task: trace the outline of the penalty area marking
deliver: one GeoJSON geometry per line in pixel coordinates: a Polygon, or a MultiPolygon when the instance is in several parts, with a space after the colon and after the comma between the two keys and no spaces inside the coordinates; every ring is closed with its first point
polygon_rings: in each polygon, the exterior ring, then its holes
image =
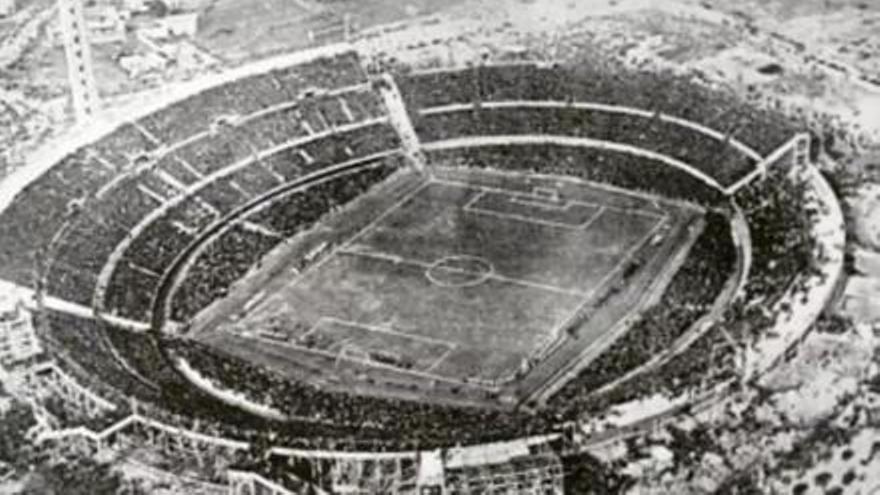
{"type": "Polygon", "coordinates": [[[456,344],[447,340],[401,332],[388,327],[377,325],[372,325],[339,318],[331,316],[322,316],[313,326],[305,336],[319,331],[321,326],[326,325],[327,323],[339,325],[345,327],[356,328],[370,332],[386,334],[430,344],[443,346],[449,348],[457,347],[456,344]]]}
{"type": "MultiPolygon", "coordinates": [[[[550,211],[568,211],[572,206],[581,205],[598,210],[586,220],[578,224],[571,224],[542,219],[526,215],[483,208],[475,205],[485,197],[489,191],[482,190],[463,207],[461,211],[491,216],[498,218],[518,221],[551,227],[572,230],[587,230],[598,218],[605,211],[605,207],[599,205],[582,202],[574,201],[567,202],[564,207],[546,208],[550,211]]],[[[499,194],[515,204],[517,196],[509,193],[501,193],[492,191],[493,194],[499,194]]],[[[526,204],[523,201],[518,204],[526,204]]]]}
{"type": "MultiPolygon", "coordinates": [[[[481,191],[496,193],[511,197],[513,202],[524,203],[531,199],[540,197],[533,194],[527,194],[519,191],[478,184],[471,184],[455,180],[433,178],[430,183],[481,191]],[[518,201],[514,198],[525,198],[518,201]]],[[[653,211],[640,208],[629,208],[581,200],[569,200],[565,204],[580,204],[599,208],[603,208],[607,210],[652,218],[663,218],[668,215],[664,212],[653,211]]],[[[588,182],[587,186],[606,192],[635,198],[645,203],[657,204],[657,199],[650,196],[644,196],[628,191],[605,187],[601,185],[588,182]]],[[[581,183],[575,181],[575,186],[581,183]]]]}
{"type": "MultiPolygon", "coordinates": [[[[301,352],[323,356],[334,360],[351,362],[370,367],[389,370],[406,375],[483,390],[487,390],[492,388],[468,379],[442,375],[432,372],[460,348],[458,344],[446,340],[400,332],[387,327],[358,323],[334,317],[324,317],[320,318],[312,328],[305,334],[301,338],[319,331],[321,325],[329,322],[360,329],[365,331],[392,335],[420,342],[443,346],[446,350],[422,370],[407,369],[365,358],[347,354],[341,350],[334,352],[306,347],[294,341],[279,341],[257,337],[244,337],[239,334],[233,334],[239,337],[255,339],[297,350],[301,352]]],[[[346,343],[352,339],[349,338],[343,339],[346,343]]]]}

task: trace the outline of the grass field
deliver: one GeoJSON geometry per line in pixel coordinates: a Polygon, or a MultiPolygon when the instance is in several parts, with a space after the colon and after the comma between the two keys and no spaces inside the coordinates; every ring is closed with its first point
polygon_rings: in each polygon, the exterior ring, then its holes
{"type": "MultiPolygon", "coordinates": [[[[368,219],[358,207],[350,213],[361,215],[357,232],[300,274],[281,269],[269,288],[236,309],[233,320],[201,331],[201,339],[239,356],[287,369],[290,375],[336,386],[361,389],[369,381],[372,393],[383,393],[375,383],[392,380],[411,393],[413,382],[472,387],[497,396],[502,388],[519,389],[514,383],[547,352],[566,338],[567,325],[585,309],[613,303],[621,306],[604,317],[596,311],[599,324],[579,327],[576,348],[581,350],[602,339],[616,317],[638,306],[639,297],[623,292],[620,300],[608,300],[608,294],[635,257],[659,255],[662,246],[681,242],[669,233],[686,220],[673,205],[580,182],[560,183],[549,178],[478,175],[439,175],[411,187],[398,189],[398,198],[383,198],[384,205],[368,219]]],[[[337,226],[344,223],[345,212],[333,220],[337,226]]],[[[324,232],[335,228],[326,224],[315,229],[324,232]]],[[[289,263],[297,263],[302,256],[291,256],[289,263]]],[[[290,252],[304,252],[294,245],[290,252]]],[[[657,268],[667,261],[659,258],[657,268]]]]}

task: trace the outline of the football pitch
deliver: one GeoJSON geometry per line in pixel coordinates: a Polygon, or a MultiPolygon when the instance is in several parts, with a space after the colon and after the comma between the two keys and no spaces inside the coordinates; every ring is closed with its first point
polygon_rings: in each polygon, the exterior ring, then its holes
{"type": "MultiPolygon", "coordinates": [[[[495,391],[513,383],[568,338],[569,327],[606,297],[636,257],[657,256],[666,242],[676,242],[670,234],[689,218],[670,204],[581,182],[558,183],[548,178],[498,177],[448,174],[423,180],[374,214],[360,229],[300,273],[284,272],[283,278],[242,312],[233,325],[224,325],[209,340],[234,353],[285,367],[310,366],[314,381],[328,384],[347,372],[373,384],[393,374],[395,381],[441,383],[495,391]]],[[[610,325],[579,325],[577,338],[580,348],[600,339],[610,325]]]]}

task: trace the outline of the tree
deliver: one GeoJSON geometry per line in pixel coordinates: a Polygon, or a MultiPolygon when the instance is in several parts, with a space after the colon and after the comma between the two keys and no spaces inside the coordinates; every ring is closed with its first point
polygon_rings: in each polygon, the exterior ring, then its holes
{"type": "Polygon", "coordinates": [[[24,467],[28,462],[28,456],[24,455],[25,447],[29,444],[24,434],[37,423],[30,408],[26,405],[19,402],[13,402],[10,409],[0,419],[0,460],[17,467],[24,467]]]}
{"type": "Polygon", "coordinates": [[[110,464],[100,464],[88,458],[83,458],[72,461],[41,465],[37,468],[29,480],[22,493],[28,495],[116,495],[122,486],[122,476],[112,471],[110,464]]]}
{"type": "Polygon", "coordinates": [[[575,495],[599,494],[606,495],[623,493],[635,483],[632,478],[618,473],[611,467],[606,465],[600,460],[588,453],[584,453],[579,455],[563,458],[564,480],[564,493],[575,495]]]}

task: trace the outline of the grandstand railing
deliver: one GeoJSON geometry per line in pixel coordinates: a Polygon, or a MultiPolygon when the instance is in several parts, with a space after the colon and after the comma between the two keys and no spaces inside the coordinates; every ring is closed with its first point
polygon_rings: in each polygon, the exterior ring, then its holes
{"type": "Polygon", "coordinates": [[[723,187],[714,179],[690,165],[662,154],[648,150],[632,145],[596,139],[579,137],[547,135],[493,135],[489,136],[473,136],[423,143],[423,149],[429,151],[505,145],[523,145],[548,144],[574,147],[595,148],[625,153],[661,162],[685,172],[716,190],[723,191],[723,187]]]}
{"type": "Polygon", "coordinates": [[[340,174],[373,165],[375,161],[395,155],[400,150],[389,150],[389,151],[358,158],[322,169],[307,175],[300,179],[280,186],[265,193],[258,197],[251,200],[235,209],[204,229],[192,243],[180,254],[175,259],[160,280],[155,298],[152,305],[152,318],[151,325],[154,330],[161,330],[170,314],[170,306],[173,293],[192,259],[200,247],[215,236],[231,223],[258,208],[268,201],[274,199],[278,196],[299,189],[308,187],[320,181],[334,177],[340,174]]]}
{"type": "MultiPolygon", "coordinates": [[[[744,187],[748,185],[759,177],[765,177],[770,167],[777,166],[778,162],[788,153],[803,149],[805,145],[809,148],[810,135],[806,133],[798,133],[787,142],[778,148],[768,156],[759,161],[754,170],[729,187],[725,189],[725,194],[731,196],[744,187]]],[[[803,158],[796,155],[793,156],[791,165],[798,165],[804,166],[803,158]]]]}
{"type": "Polygon", "coordinates": [[[330,57],[354,51],[354,45],[347,43],[336,43],[261,60],[247,65],[230,69],[220,74],[212,73],[175,85],[169,85],[137,95],[136,100],[104,113],[87,126],[75,128],[68,133],[44,145],[28,158],[29,165],[19,169],[0,183],[0,212],[5,210],[19,191],[39,178],[66,156],[78,149],[95,142],[108,135],[124,124],[135,122],[139,119],[186,98],[216,86],[250,76],[266,73],[272,70],[302,64],[325,57],[330,57]]]}
{"type": "Polygon", "coordinates": [[[109,411],[113,411],[117,409],[116,405],[106,400],[81,384],[64,370],[51,362],[47,362],[33,367],[29,371],[30,374],[35,376],[47,372],[54,374],[57,380],[63,384],[62,387],[69,387],[87,398],[101,409],[109,411]]]}
{"type": "Polygon", "coordinates": [[[743,375],[715,385],[708,391],[690,390],[681,396],[671,399],[672,407],[640,422],[642,426],[635,425],[618,428],[622,433],[605,432],[585,440],[583,445],[595,446],[626,435],[627,431],[647,431],[674,417],[676,411],[688,410],[692,413],[698,410],[711,408],[730,397],[729,388],[736,382],[764,375],[790,356],[793,351],[811,331],[816,320],[833,298],[834,292],[843,273],[843,260],[846,238],[843,210],[831,187],[814,164],[806,163],[802,176],[807,180],[811,196],[821,204],[818,220],[811,226],[818,243],[814,256],[821,257],[819,273],[815,274],[800,275],[790,283],[789,288],[797,287],[806,278],[808,282],[808,292],[796,294],[790,289],[784,298],[776,303],[771,311],[778,315],[784,306],[791,308],[784,319],[778,317],[773,327],[775,336],[766,334],[749,348],[743,375]]]}
{"type": "MultiPolygon", "coordinates": [[[[344,126],[307,136],[294,139],[248,157],[204,177],[187,188],[178,195],[169,199],[160,206],[152,211],[130,230],[130,234],[114,249],[99,275],[94,298],[96,308],[102,309],[103,305],[104,294],[117,264],[131,244],[154,222],[171,211],[175,207],[193,197],[216,181],[254,164],[265,157],[273,154],[327,138],[337,134],[354,131],[374,125],[382,124],[388,121],[388,117],[381,117],[344,126]]],[[[332,166],[322,170],[326,171],[340,166],[332,166]]]]}
{"type": "Polygon", "coordinates": [[[487,109],[522,108],[578,109],[630,115],[648,118],[658,118],[662,121],[680,126],[705,135],[722,142],[726,141],[734,148],[744,155],[757,162],[763,158],[757,151],[736,139],[696,122],[662,113],[653,112],[639,108],[590,102],[571,102],[547,100],[543,101],[531,100],[507,100],[505,101],[482,101],[478,103],[459,103],[421,109],[419,111],[420,116],[427,116],[472,110],[478,107],[487,109]]]}
{"type": "MultiPolygon", "coordinates": [[[[837,286],[844,273],[844,258],[846,243],[845,217],[839,201],[830,185],[815,165],[809,164],[801,170],[810,187],[808,191],[809,197],[818,203],[818,213],[812,229],[817,243],[814,255],[818,258],[819,273],[809,276],[807,293],[795,293],[791,290],[774,306],[778,315],[784,306],[790,309],[783,319],[778,317],[774,327],[775,335],[767,336],[754,344],[747,356],[747,373],[752,376],[765,374],[788,356],[813,328],[813,324],[833,298],[837,286]]],[[[791,286],[799,285],[797,279],[791,286]]]]}

